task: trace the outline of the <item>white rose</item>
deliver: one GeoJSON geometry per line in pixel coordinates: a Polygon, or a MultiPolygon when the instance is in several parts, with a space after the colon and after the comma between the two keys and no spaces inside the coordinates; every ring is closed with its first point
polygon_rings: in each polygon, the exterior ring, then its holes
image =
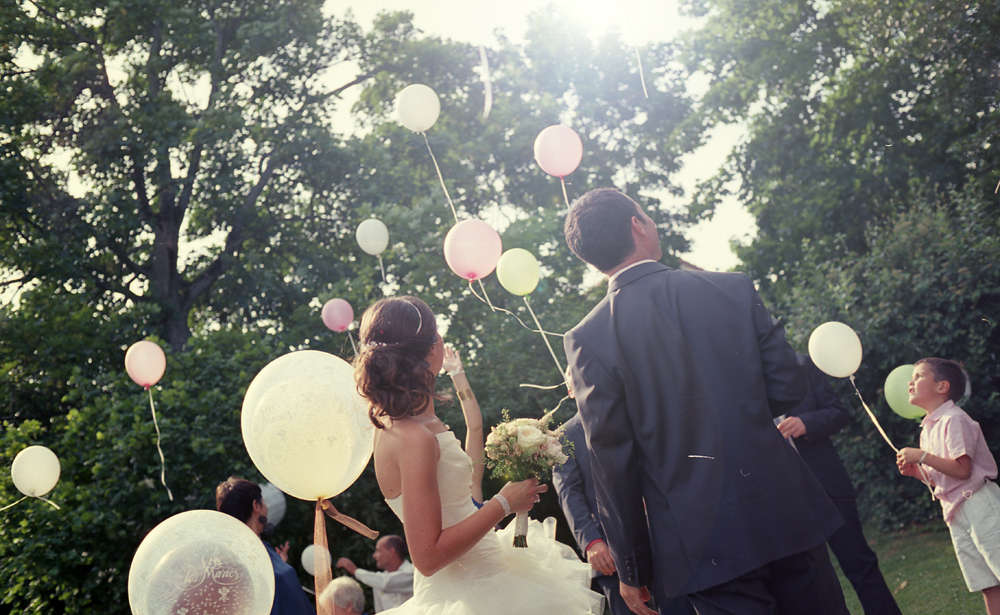
{"type": "Polygon", "coordinates": [[[547,444],[546,450],[554,459],[558,460],[563,456],[562,447],[558,441],[554,441],[550,440],[547,444]]]}
{"type": "Polygon", "coordinates": [[[538,450],[541,445],[546,442],[547,439],[544,433],[536,427],[529,425],[520,425],[517,430],[517,442],[519,447],[528,452],[538,450]]]}

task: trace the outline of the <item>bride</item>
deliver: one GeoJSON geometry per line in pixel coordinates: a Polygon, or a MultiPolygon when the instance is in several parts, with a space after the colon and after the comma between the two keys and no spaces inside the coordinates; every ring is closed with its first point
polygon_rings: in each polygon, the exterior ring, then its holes
{"type": "Polygon", "coordinates": [[[424,302],[411,296],[379,300],[367,309],[361,320],[360,352],[355,361],[355,377],[359,391],[369,402],[369,415],[377,428],[374,451],[376,478],[388,505],[402,521],[408,548],[415,568],[414,597],[396,609],[383,612],[393,615],[412,613],[446,615],[510,613],[583,615],[599,607],[601,596],[587,589],[590,568],[574,557],[568,547],[539,535],[529,537],[529,549],[513,549],[510,539],[501,541],[492,529],[509,514],[529,511],[547,487],[533,479],[507,484],[478,510],[472,499],[472,460],[466,455],[456,437],[435,414],[435,380],[444,360],[444,346],[431,310],[424,302]]]}

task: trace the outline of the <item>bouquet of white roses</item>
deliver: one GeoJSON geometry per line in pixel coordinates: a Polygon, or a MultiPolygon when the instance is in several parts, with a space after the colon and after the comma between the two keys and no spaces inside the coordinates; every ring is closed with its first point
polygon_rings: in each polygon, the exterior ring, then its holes
{"type": "MultiPolygon", "coordinates": [[[[570,458],[566,455],[572,452],[572,444],[566,440],[560,429],[550,430],[548,426],[551,412],[541,419],[521,418],[510,420],[508,409],[502,411],[504,421],[492,428],[486,440],[484,450],[486,466],[491,468],[494,477],[500,476],[512,481],[521,481],[533,476],[540,479],[545,477],[555,465],[561,465],[570,458]]],[[[514,547],[527,547],[527,536],[528,514],[520,512],[516,514],[514,547]]]]}

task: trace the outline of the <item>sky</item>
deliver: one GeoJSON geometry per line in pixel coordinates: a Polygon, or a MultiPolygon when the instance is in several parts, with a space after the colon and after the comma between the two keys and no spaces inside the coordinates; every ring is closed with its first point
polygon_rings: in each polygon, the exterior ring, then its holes
{"type": "MultiPolygon", "coordinates": [[[[492,33],[499,28],[511,40],[521,40],[527,28],[527,15],[545,5],[537,0],[504,0],[496,2],[470,2],[466,0],[328,0],[325,11],[339,15],[350,8],[355,19],[366,31],[370,30],[374,17],[381,11],[408,11],[414,14],[414,24],[425,33],[468,43],[491,45],[496,40],[492,33]]],[[[614,2],[591,0],[552,0],[552,4],[563,6],[594,37],[609,29],[616,29],[626,41],[639,46],[655,41],[666,40],[698,24],[681,16],[675,0],[618,0],[614,2]]],[[[724,271],[736,266],[739,261],[730,249],[730,239],[735,237],[747,242],[757,230],[754,220],[733,198],[720,205],[713,220],[699,224],[687,232],[693,249],[679,257],[705,270],[724,271]]],[[[700,150],[685,158],[685,165],[678,179],[687,192],[699,182],[713,175],[741,134],[738,128],[727,127],[718,129],[711,140],[700,150]]]]}

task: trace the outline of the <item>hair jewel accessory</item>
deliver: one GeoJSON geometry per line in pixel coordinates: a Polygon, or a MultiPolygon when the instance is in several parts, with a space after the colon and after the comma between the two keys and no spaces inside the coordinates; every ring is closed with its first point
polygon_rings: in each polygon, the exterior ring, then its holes
{"type": "Polygon", "coordinates": [[[422,328],[422,315],[419,307],[415,304],[408,302],[406,302],[410,305],[417,311],[418,317],[418,326],[414,334],[415,335],[419,334],[422,328]]]}
{"type": "Polygon", "coordinates": [[[373,347],[386,346],[389,344],[388,343],[376,341],[371,341],[366,344],[366,346],[370,348],[373,347]]]}

